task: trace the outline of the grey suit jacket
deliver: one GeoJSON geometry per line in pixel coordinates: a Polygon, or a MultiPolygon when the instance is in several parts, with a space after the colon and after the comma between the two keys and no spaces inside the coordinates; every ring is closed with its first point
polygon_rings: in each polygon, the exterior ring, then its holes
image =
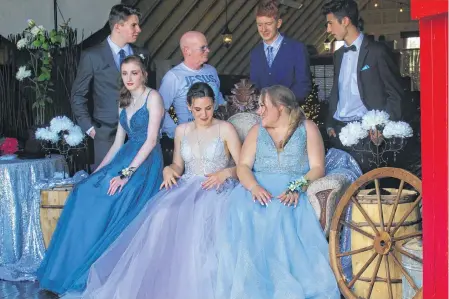
{"type": "MultiPolygon", "coordinates": [[[[106,39],[101,43],[82,52],[78,67],[77,74],[72,86],[70,101],[72,110],[77,122],[85,133],[92,126],[97,127],[102,126],[110,128],[114,133],[118,123],[118,111],[119,89],[121,77],[118,69],[115,63],[112,51],[106,39]],[[93,100],[93,115],[89,112],[88,103],[89,99],[93,100]]],[[[148,69],[150,59],[148,54],[142,49],[131,46],[134,54],[138,55],[143,54],[145,58],[145,63],[148,69]]]]}

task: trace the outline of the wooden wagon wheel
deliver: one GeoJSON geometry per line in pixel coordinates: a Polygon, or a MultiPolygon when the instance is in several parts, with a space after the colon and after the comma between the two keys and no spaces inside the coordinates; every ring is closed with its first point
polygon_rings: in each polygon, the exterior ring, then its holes
{"type": "Polygon", "coordinates": [[[331,265],[338,282],[341,291],[346,298],[384,298],[395,299],[399,296],[393,296],[393,287],[396,292],[403,280],[391,277],[392,267],[396,276],[400,274],[404,276],[415,292],[414,299],[422,298],[422,292],[408,272],[401,263],[402,255],[422,265],[422,258],[410,253],[402,248],[401,244],[415,238],[422,238],[422,230],[419,218],[413,222],[409,217],[412,213],[416,214],[422,199],[422,185],[420,179],[409,172],[398,168],[385,167],[373,170],[363,175],[350,186],[341,199],[337,207],[331,223],[329,239],[331,265]],[[340,246],[340,239],[343,227],[347,227],[351,234],[351,241],[354,242],[352,235],[368,240],[362,248],[353,248],[353,243],[349,251],[342,252],[340,246]],[[398,189],[390,189],[396,191],[388,205],[384,203],[385,198],[381,191],[380,180],[384,178],[392,178],[400,180],[398,189]],[[359,194],[369,183],[374,183],[372,207],[370,211],[362,206],[359,194]],[[350,257],[354,267],[354,261],[362,256],[366,259],[356,266],[362,267],[353,270],[351,279],[345,277],[341,261],[343,257],[350,257]],[[347,209],[351,204],[353,216],[355,211],[365,220],[364,225],[360,225],[352,220],[345,219],[347,209]],[[404,210],[403,197],[407,192],[415,194],[404,210]],[[372,293],[375,283],[377,288],[385,288],[386,294],[372,293]],[[357,284],[364,284],[363,294],[353,285],[357,284]],[[377,276],[382,263],[384,267],[380,270],[385,273],[384,277],[377,276]],[[409,232],[410,225],[414,225],[415,231],[409,232]],[[402,212],[402,216],[397,212],[399,204],[402,212]],[[362,276],[366,272],[372,271],[368,275],[362,276]],[[384,213],[388,207],[388,213],[384,213]],[[371,271],[366,271],[368,267],[371,271]]]}

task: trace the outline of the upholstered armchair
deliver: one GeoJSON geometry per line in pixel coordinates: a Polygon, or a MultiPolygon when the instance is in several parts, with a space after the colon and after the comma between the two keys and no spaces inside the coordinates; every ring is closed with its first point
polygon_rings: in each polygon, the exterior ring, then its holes
{"type": "MultiPolygon", "coordinates": [[[[307,191],[309,200],[315,211],[317,217],[327,237],[330,229],[330,225],[337,203],[349,186],[361,173],[354,160],[350,155],[342,151],[335,149],[330,149],[326,155],[326,176],[315,181],[310,185],[307,191]],[[354,165],[358,168],[352,171],[346,169],[340,170],[339,166],[354,165]]],[[[252,107],[255,105],[250,105],[252,109],[246,109],[249,103],[257,103],[257,96],[255,95],[251,85],[247,80],[243,80],[237,84],[232,96],[227,97],[228,105],[228,112],[232,110],[227,121],[234,125],[242,142],[243,142],[249,130],[261,120],[254,110],[258,107],[252,107]],[[243,100],[238,99],[243,96],[243,100]]]]}

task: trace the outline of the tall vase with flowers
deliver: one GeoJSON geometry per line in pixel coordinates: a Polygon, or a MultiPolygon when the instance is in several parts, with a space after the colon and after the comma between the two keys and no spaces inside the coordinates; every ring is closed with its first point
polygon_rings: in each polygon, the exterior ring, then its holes
{"type": "Polygon", "coordinates": [[[29,19],[27,26],[22,33],[22,38],[18,40],[16,45],[18,49],[26,49],[30,55],[30,59],[27,64],[20,66],[16,74],[16,79],[23,82],[26,78],[30,83],[29,87],[33,89],[35,93],[35,99],[32,107],[34,110],[34,123],[41,126],[45,121],[45,109],[47,104],[52,104],[52,98],[50,95],[53,90],[53,83],[51,79],[52,75],[53,61],[53,55],[60,50],[71,29],[67,23],[60,25],[60,29],[48,31],[41,25],[37,25],[34,20],[29,19]]]}

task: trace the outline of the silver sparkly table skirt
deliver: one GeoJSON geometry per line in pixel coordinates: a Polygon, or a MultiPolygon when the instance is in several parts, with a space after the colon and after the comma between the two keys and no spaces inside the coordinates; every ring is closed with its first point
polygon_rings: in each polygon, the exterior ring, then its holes
{"type": "Polygon", "coordinates": [[[0,279],[15,281],[35,279],[35,273],[43,257],[45,251],[40,224],[40,189],[45,188],[54,183],[54,174],[60,172],[61,181],[74,181],[70,179],[63,180],[62,173],[66,165],[62,156],[54,155],[50,158],[27,160],[20,160],[0,161],[0,279]]]}

